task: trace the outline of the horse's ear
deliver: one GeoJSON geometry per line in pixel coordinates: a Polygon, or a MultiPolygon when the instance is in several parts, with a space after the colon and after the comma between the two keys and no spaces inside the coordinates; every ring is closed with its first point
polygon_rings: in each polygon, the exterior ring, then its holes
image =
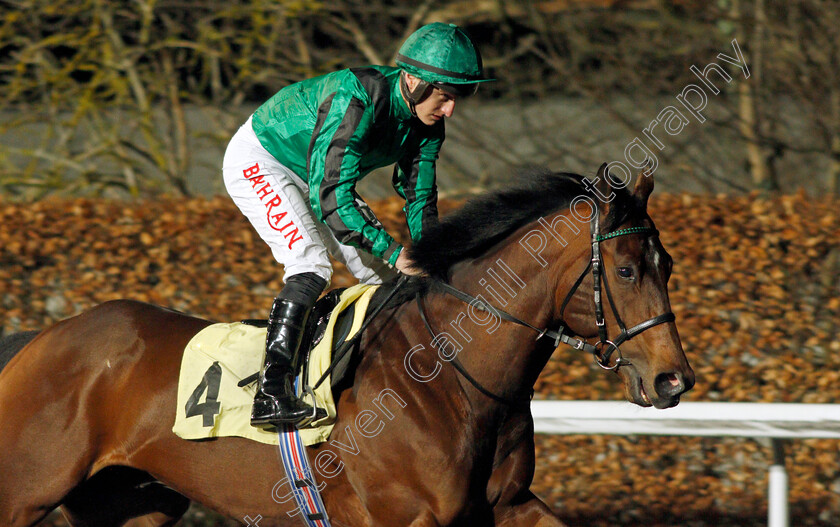
{"type": "Polygon", "coordinates": [[[597,174],[597,181],[596,188],[603,194],[601,195],[607,196],[611,190],[610,184],[607,175],[607,170],[608,164],[604,162],[599,168],[597,174]]]}
{"type": "Polygon", "coordinates": [[[605,217],[609,210],[609,203],[613,200],[605,198],[613,192],[611,186],[609,178],[607,177],[608,171],[607,172],[608,163],[604,163],[598,169],[596,183],[595,187],[601,198],[598,204],[601,209],[601,212],[605,217]]]}
{"type": "Polygon", "coordinates": [[[638,199],[645,208],[647,207],[648,199],[654,188],[654,181],[653,174],[650,170],[650,164],[643,171],[639,172],[633,191],[634,196],[638,199]]]}

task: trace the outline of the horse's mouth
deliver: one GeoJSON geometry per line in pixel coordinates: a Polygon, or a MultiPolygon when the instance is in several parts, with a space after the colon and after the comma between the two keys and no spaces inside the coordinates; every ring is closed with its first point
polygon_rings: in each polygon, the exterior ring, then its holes
{"type": "Polygon", "coordinates": [[[669,408],[677,405],[680,400],[680,396],[670,397],[661,397],[654,391],[649,393],[641,376],[631,364],[623,373],[625,377],[625,388],[628,401],[643,407],[648,407],[653,406],[659,409],[669,408]]]}
{"type": "Polygon", "coordinates": [[[673,407],[679,404],[680,400],[679,395],[672,397],[662,397],[655,393],[653,400],[647,393],[643,380],[637,376],[638,392],[634,397],[636,400],[634,402],[639,405],[645,407],[653,406],[658,409],[665,409],[673,407]]]}
{"type": "Polygon", "coordinates": [[[635,371],[627,372],[626,379],[627,384],[626,388],[627,398],[633,403],[643,407],[648,407],[653,406],[653,404],[645,389],[642,378],[635,371]]]}
{"type": "Polygon", "coordinates": [[[651,407],[652,403],[645,390],[643,382],[639,378],[640,391],[640,395],[642,400],[646,405],[651,407]]]}

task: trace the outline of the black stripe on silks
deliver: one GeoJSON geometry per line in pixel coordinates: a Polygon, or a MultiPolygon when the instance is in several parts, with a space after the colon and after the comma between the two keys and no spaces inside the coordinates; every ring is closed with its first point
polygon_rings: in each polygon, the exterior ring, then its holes
{"type": "MultiPolygon", "coordinates": [[[[438,224],[437,197],[437,189],[435,184],[434,192],[427,199],[423,207],[420,222],[420,229],[421,235],[434,225],[438,224]]],[[[416,199],[416,188],[420,175],[419,164],[422,154],[419,150],[411,161],[410,170],[406,172],[406,184],[404,190],[405,197],[407,202],[412,204],[416,199]]],[[[434,126],[443,126],[442,122],[434,126]]]]}
{"type": "Polygon", "coordinates": [[[406,185],[404,190],[405,196],[407,202],[413,202],[416,198],[416,189],[415,189],[419,175],[419,159],[422,154],[418,151],[415,156],[411,161],[410,171],[406,172],[406,185]]]}
{"type": "Polygon", "coordinates": [[[393,253],[401,246],[398,242],[394,241],[383,254],[383,260],[388,261],[389,261],[393,253]]]}
{"type": "Polygon", "coordinates": [[[311,137],[307,155],[307,176],[311,175],[311,159],[316,142],[324,123],[330,111],[332,102],[334,98],[335,94],[332,94],[322,102],[318,109],[315,126],[311,137]]]}
{"type": "Polygon", "coordinates": [[[427,200],[423,210],[421,224],[421,234],[428,231],[439,223],[439,218],[437,204],[438,195],[436,186],[427,200]]]}
{"type": "Polygon", "coordinates": [[[325,221],[340,242],[369,250],[372,248],[372,241],[365,238],[362,234],[347,227],[337,212],[340,205],[346,205],[337,203],[336,191],[341,179],[341,167],[348,143],[357,129],[365,111],[365,105],[357,98],[353,97],[350,101],[346,112],[335,133],[327,149],[325,158],[324,175],[319,190],[319,195],[321,206],[321,211],[325,221]]]}
{"type": "Polygon", "coordinates": [[[384,137],[391,111],[391,100],[390,95],[391,87],[386,78],[382,73],[372,68],[351,68],[351,71],[356,77],[369,96],[373,104],[373,123],[372,127],[369,131],[368,144],[375,145],[379,144],[384,137]]]}

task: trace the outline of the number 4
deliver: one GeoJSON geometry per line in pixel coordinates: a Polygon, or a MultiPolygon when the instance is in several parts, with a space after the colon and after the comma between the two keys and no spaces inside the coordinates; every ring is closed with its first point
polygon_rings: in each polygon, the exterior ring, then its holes
{"type": "Polygon", "coordinates": [[[185,406],[185,410],[187,418],[199,415],[203,415],[203,427],[212,427],[214,424],[214,417],[220,412],[220,404],[218,400],[222,370],[217,360],[208,369],[205,373],[202,379],[189,398],[185,406]],[[202,403],[199,402],[201,397],[205,390],[207,391],[206,401],[202,403]]]}

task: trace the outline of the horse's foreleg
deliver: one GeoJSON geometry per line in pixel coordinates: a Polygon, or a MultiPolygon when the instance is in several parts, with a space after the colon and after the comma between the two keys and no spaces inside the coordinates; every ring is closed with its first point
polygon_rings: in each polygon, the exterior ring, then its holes
{"type": "Polygon", "coordinates": [[[511,434],[510,439],[514,446],[510,451],[500,450],[497,454],[496,463],[488,487],[488,498],[493,505],[493,513],[496,526],[517,527],[558,527],[564,525],[548,506],[533,494],[530,490],[535,468],[535,448],[533,434],[533,425],[530,415],[521,415],[518,420],[514,419],[507,423],[507,431],[520,429],[520,440],[516,440],[518,434],[511,434]]]}
{"type": "Polygon", "coordinates": [[[495,520],[496,527],[563,527],[566,525],[558,519],[552,512],[547,505],[529,491],[525,491],[520,499],[523,501],[516,500],[516,505],[509,504],[497,506],[494,510],[495,520]]]}

